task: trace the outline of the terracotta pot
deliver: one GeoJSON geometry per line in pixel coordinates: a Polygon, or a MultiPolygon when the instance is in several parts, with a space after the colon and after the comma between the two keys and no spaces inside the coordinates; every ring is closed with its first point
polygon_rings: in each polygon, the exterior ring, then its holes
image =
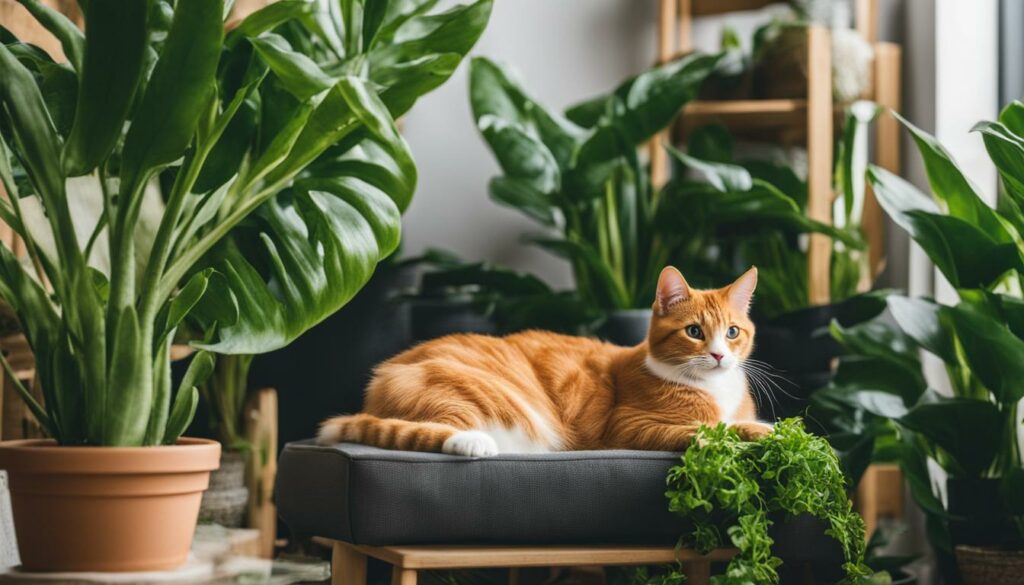
{"type": "Polygon", "coordinates": [[[0,443],[0,468],[8,471],[16,534],[23,568],[30,571],[63,572],[95,571],[110,572],[166,570],[183,564],[189,553],[202,493],[207,488],[210,472],[218,467],[220,444],[214,441],[182,438],[175,446],[126,448],[114,447],[63,447],[50,440],[31,440],[0,443]]]}

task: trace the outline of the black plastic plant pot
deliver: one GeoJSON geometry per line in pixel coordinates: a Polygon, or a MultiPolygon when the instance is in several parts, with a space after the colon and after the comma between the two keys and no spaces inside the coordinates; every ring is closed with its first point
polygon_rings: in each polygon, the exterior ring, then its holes
{"type": "Polygon", "coordinates": [[[840,315],[840,305],[824,305],[791,312],[772,319],[756,321],[755,346],[751,358],[767,364],[774,375],[773,379],[781,389],[772,386],[772,399],[761,398],[759,416],[768,419],[779,419],[802,414],[807,406],[807,400],[811,393],[827,384],[831,380],[833,360],[842,353],[842,347],[829,335],[829,323],[840,315]]]}
{"type": "Polygon", "coordinates": [[[628,309],[614,311],[609,314],[605,322],[598,331],[598,335],[601,339],[620,346],[635,346],[642,342],[646,339],[652,315],[652,309],[628,309]]]}
{"type": "Polygon", "coordinates": [[[992,478],[947,478],[947,488],[950,538],[953,545],[984,546],[1004,546],[1015,543],[1015,527],[1005,513],[1002,505],[1003,499],[1000,493],[1000,480],[992,478]]]}
{"type": "Polygon", "coordinates": [[[496,334],[497,328],[494,319],[482,312],[478,303],[470,299],[448,298],[430,299],[426,297],[409,300],[410,314],[410,325],[413,342],[420,342],[456,333],[496,334]]]}

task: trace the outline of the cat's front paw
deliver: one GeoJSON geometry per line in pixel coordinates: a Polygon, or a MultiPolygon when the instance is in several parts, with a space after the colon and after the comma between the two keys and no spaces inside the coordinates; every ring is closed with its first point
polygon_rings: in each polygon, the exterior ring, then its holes
{"type": "Polygon", "coordinates": [[[766,436],[772,432],[773,428],[771,424],[765,423],[758,421],[743,421],[731,424],[730,427],[735,430],[744,441],[755,441],[766,436]]]}
{"type": "Polygon", "coordinates": [[[442,453],[457,455],[472,457],[486,457],[498,454],[498,447],[494,439],[487,433],[480,431],[468,430],[470,431],[459,431],[447,439],[442,446],[442,453]]]}

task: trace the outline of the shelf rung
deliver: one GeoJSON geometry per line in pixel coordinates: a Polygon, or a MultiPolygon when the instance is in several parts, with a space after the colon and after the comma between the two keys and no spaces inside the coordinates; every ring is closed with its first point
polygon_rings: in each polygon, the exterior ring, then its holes
{"type": "Polygon", "coordinates": [[[773,4],[783,3],[778,0],[692,0],[691,14],[694,16],[705,16],[732,12],[757,10],[773,4]]]}

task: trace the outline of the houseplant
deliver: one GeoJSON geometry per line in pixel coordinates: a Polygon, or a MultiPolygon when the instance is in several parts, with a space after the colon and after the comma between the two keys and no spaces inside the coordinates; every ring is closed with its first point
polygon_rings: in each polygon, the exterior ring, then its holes
{"type": "MultiPolygon", "coordinates": [[[[508,69],[482,57],[472,60],[469,95],[477,126],[499,163],[503,174],[492,179],[489,188],[492,199],[526,214],[545,230],[528,241],[570,261],[582,315],[597,314],[606,321],[605,333],[615,331],[610,340],[623,344],[636,344],[646,335],[652,294],[659,270],[686,251],[679,239],[687,213],[679,214],[677,194],[692,184],[680,177],[659,190],[651,186],[647,167],[638,156],[637,147],[672,122],[682,107],[693,98],[718,61],[718,56],[696,54],[643,72],[619,85],[613,92],[590,99],[560,114],[548,110],[531,97],[508,69]]],[[[829,228],[804,217],[795,206],[780,205],[776,193],[760,189],[746,194],[748,212],[765,211],[771,221],[801,225],[804,230],[832,232],[829,228]]],[[[727,169],[715,167],[722,181],[746,180],[727,169]]]]}
{"type": "Polygon", "coordinates": [[[262,352],[281,347],[343,305],[368,279],[376,263],[397,245],[400,215],[415,188],[415,165],[393,122],[423,94],[445,80],[482,32],[491,8],[488,0],[430,14],[431,3],[420,5],[377,3],[364,13],[362,3],[342,1],[337,11],[320,12],[314,2],[280,2],[259,10],[225,34],[222,0],[134,3],[94,0],[86,6],[84,35],[60,15],[33,0],[24,0],[25,7],[61,41],[70,63],[59,64],[4,31],[0,53],[0,179],[11,198],[0,206],[0,217],[25,240],[31,262],[27,266],[0,248],[0,296],[14,308],[35,353],[45,405],[19,390],[54,441],[0,446],[0,466],[9,470],[22,564],[31,570],[141,570],[175,566],[185,560],[202,490],[219,454],[217,443],[178,438],[194,413],[205,360],[194,360],[177,391],[171,392],[168,347],[183,320],[204,334],[193,345],[202,352],[238,354],[262,352]],[[67,179],[95,174],[103,192],[103,213],[96,225],[78,225],[68,206],[76,196],[67,179]],[[158,176],[168,188],[149,254],[135,254],[142,198],[158,176]],[[317,40],[335,51],[339,65],[327,72],[274,31],[297,26],[309,28],[317,40]],[[107,272],[89,264],[98,241],[106,240],[110,259],[107,272]],[[154,497],[137,497],[140,481],[156,487],[154,497]],[[81,506],[83,489],[107,495],[81,506]],[[26,212],[33,204],[46,210],[36,222],[26,212]]]}
{"type": "Polygon", "coordinates": [[[1024,225],[1024,104],[1010,104],[995,121],[976,125],[1001,179],[997,207],[989,208],[946,150],[932,137],[904,120],[924,160],[932,196],[924,195],[907,182],[883,170],[871,167],[868,176],[886,213],[918,243],[957,292],[956,304],[942,304],[930,299],[893,296],[887,299],[891,320],[876,319],[854,327],[833,326],[833,335],[855,354],[843,362],[835,384],[824,393],[835,404],[848,404],[848,412],[864,421],[866,440],[886,448],[904,472],[915,500],[927,517],[929,539],[939,554],[948,579],[957,580],[953,557],[965,583],[1003,583],[1019,578],[1019,567],[1024,557],[1024,469],[1018,444],[1022,421],[1016,406],[1024,393],[1021,381],[1024,352],[1021,288],[1024,265],[1020,235],[1024,225]],[[932,389],[922,372],[919,349],[933,355],[945,365],[947,391],[932,389]]]}

